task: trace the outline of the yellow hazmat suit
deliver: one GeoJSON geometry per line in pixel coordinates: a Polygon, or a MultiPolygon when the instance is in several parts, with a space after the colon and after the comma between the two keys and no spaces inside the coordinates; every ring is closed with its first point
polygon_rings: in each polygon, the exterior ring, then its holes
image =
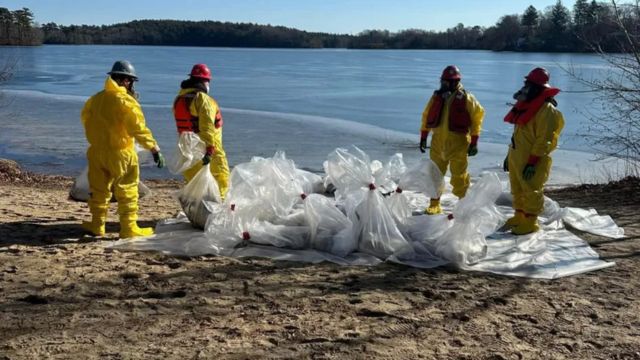
{"type": "Polygon", "coordinates": [[[537,216],[543,211],[544,205],[543,187],[548,179],[552,164],[550,153],[556,148],[560,133],[564,126],[563,114],[550,102],[545,102],[529,122],[523,125],[515,125],[511,144],[508,154],[508,165],[513,203],[516,214],[507,225],[514,225],[513,233],[528,233],[537,230],[537,216]],[[530,179],[524,179],[523,171],[528,163],[534,165],[535,171],[530,179]]]}
{"type": "Polygon", "coordinates": [[[144,236],[154,234],[151,228],[137,228],[139,167],[138,157],[134,147],[134,139],[147,150],[159,148],[150,130],[146,127],[143,113],[137,100],[128,94],[127,90],[109,77],[105,82],[104,90],[91,97],[85,104],[81,114],[81,120],[85,130],[86,137],[90,145],[87,151],[87,156],[89,169],[88,176],[90,191],[89,207],[93,217],[93,221],[82,225],[96,235],[103,235],[112,188],[117,201],[121,227],[120,237],[144,236]]]}
{"type": "Polygon", "coordinates": [[[430,151],[430,157],[444,175],[449,167],[451,171],[451,178],[450,182],[453,187],[453,194],[460,198],[464,197],[469,186],[470,182],[470,177],[467,171],[468,161],[468,150],[473,136],[476,140],[480,133],[485,111],[478,101],[471,93],[464,91],[463,86],[459,83],[456,91],[445,100],[440,116],[440,122],[438,126],[432,129],[428,125],[427,117],[434,103],[435,97],[440,95],[434,94],[431,98],[426,106],[422,116],[422,120],[421,133],[433,132],[430,151]],[[449,125],[450,111],[451,105],[455,97],[464,92],[466,100],[466,110],[469,114],[470,122],[468,132],[464,133],[451,131],[449,125]]]}
{"type": "MultiPolygon", "coordinates": [[[[192,115],[198,118],[199,137],[205,143],[207,148],[213,147],[213,151],[211,159],[210,169],[219,186],[221,197],[224,199],[229,186],[229,168],[226,155],[222,141],[222,120],[219,107],[216,101],[211,96],[199,90],[189,106],[189,110],[192,115]],[[216,127],[216,119],[218,122],[218,127],[216,127]]],[[[182,173],[187,181],[191,180],[203,166],[202,162],[200,162],[182,173]]],[[[179,96],[198,91],[195,88],[180,89],[179,96]]]]}

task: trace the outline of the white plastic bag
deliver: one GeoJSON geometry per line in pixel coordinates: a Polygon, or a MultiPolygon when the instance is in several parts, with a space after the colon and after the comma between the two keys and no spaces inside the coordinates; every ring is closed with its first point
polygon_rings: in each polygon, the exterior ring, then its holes
{"type": "MultiPolygon", "coordinates": [[[[88,177],[88,167],[85,167],[81,173],[75,179],[69,194],[71,198],[77,201],[81,201],[86,202],[90,197],[90,193],[88,177]]],[[[141,180],[138,184],[138,190],[139,198],[141,199],[146,197],[152,195],[152,192],[141,180]]],[[[116,195],[112,195],[111,202],[116,201],[115,196],[116,195]]]]}
{"type": "Polygon", "coordinates": [[[167,166],[170,172],[177,175],[192,167],[203,158],[206,150],[205,147],[206,145],[197,134],[189,131],[181,132],[173,154],[168,158],[167,166]]]}
{"type": "Polygon", "coordinates": [[[218,185],[210,170],[210,165],[202,167],[186,186],[178,193],[178,198],[183,210],[194,227],[204,229],[210,212],[204,202],[206,201],[221,202],[221,198],[218,185]]]}
{"type": "Polygon", "coordinates": [[[310,194],[304,201],[305,216],[309,225],[311,246],[316,249],[320,250],[344,257],[355,250],[357,247],[357,240],[354,235],[353,223],[337,208],[332,200],[322,195],[314,194],[310,194]]]}

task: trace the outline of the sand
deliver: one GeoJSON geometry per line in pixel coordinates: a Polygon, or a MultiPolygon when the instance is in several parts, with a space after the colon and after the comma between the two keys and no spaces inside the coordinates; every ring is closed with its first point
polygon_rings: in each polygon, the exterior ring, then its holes
{"type": "MultiPolygon", "coordinates": [[[[251,358],[372,359],[640,359],[640,220],[639,181],[631,179],[610,185],[584,186],[549,193],[564,206],[594,207],[603,214],[610,214],[626,231],[628,238],[613,240],[574,231],[589,242],[604,259],[616,262],[616,266],[596,272],[550,281],[531,280],[440,268],[426,271],[393,264],[370,267],[343,267],[331,264],[318,265],[257,259],[238,259],[218,257],[178,258],[158,254],[111,251],[103,247],[118,236],[114,203],[111,209],[106,237],[97,239],[83,235],[79,223],[90,218],[87,205],[67,199],[72,178],[29,174],[13,169],[8,162],[0,162],[0,359],[140,359],[247,359],[251,358]]],[[[155,196],[141,200],[140,222],[148,227],[180,210],[172,194],[181,184],[175,181],[148,181],[155,196]]]]}

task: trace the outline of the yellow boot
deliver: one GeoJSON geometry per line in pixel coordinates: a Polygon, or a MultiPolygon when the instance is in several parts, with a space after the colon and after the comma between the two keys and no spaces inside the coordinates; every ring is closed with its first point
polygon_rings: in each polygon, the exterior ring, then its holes
{"type": "Polygon", "coordinates": [[[83,229],[89,233],[94,236],[99,236],[97,237],[104,236],[106,233],[105,227],[105,223],[104,219],[93,219],[91,222],[83,221],[82,226],[83,229]]]}
{"type": "Polygon", "coordinates": [[[510,218],[506,221],[506,226],[512,228],[522,223],[525,219],[525,215],[524,211],[521,210],[516,208],[514,216],[510,218]]]}
{"type": "Polygon", "coordinates": [[[125,217],[121,217],[120,222],[120,238],[126,238],[139,237],[150,236],[154,234],[153,228],[149,227],[143,228],[138,227],[136,220],[137,220],[137,217],[132,217],[129,216],[125,217]]]}
{"type": "Polygon", "coordinates": [[[512,233],[516,235],[523,235],[533,233],[539,231],[539,227],[537,219],[537,215],[526,214],[522,222],[511,229],[512,233]]]}
{"type": "Polygon", "coordinates": [[[83,220],[82,228],[89,233],[94,236],[104,236],[106,233],[105,227],[106,221],[106,211],[98,210],[94,212],[92,210],[92,220],[89,222],[83,220]]]}
{"type": "Polygon", "coordinates": [[[425,209],[425,213],[429,215],[441,214],[442,213],[442,209],[440,205],[440,199],[438,198],[436,199],[430,199],[430,203],[429,207],[425,209]]]}

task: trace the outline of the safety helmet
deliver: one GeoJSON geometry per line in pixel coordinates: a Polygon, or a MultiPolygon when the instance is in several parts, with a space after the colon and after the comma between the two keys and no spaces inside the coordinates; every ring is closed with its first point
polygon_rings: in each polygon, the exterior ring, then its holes
{"type": "Polygon", "coordinates": [[[550,74],[549,73],[546,69],[538,67],[534,69],[524,78],[528,81],[537,85],[545,87],[549,87],[550,74]]]}
{"type": "Polygon", "coordinates": [[[461,75],[460,71],[457,66],[453,65],[449,65],[443,70],[441,78],[443,80],[459,80],[461,79],[461,75]]]}
{"type": "Polygon", "coordinates": [[[134,82],[135,81],[139,80],[135,72],[135,68],[133,66],[129,61],[125,60],[119,60],[114,63],[111,70],[108,74],[111,75],[115,74],[124,75],[133,78],[134,82]]]}
{"type": "Polygon", "coordinates": [[[206,64],[197,64],[193,66],[193,67],[190,74],[188,74],[192,77],[208,80],[212,78],[210,69],[208,68],[206,64]]]}

